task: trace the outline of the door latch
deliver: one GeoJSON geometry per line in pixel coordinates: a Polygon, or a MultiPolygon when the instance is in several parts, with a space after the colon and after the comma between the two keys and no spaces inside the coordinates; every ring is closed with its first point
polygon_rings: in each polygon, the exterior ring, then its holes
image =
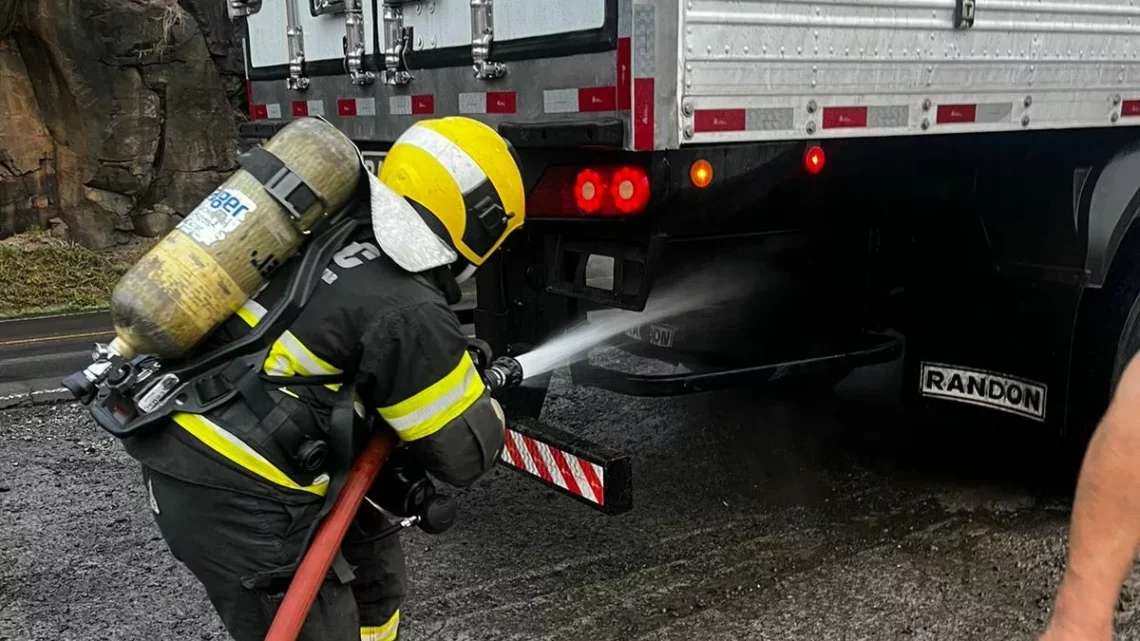
{"type": "Polygon", "coordinates": [[[309,87],[310,81],[304,74],[305,55],[303,30],[300,23],[297,5],[297,0],[286,0],[287,31],[286,31],[288,47],[289,65],[289,77],[286,82],[289,89],[303,91],[309,87]]]}
{"type": "Polygon", "coordinates": [[[369,85],[375,80],[375,74],[363,68],[363,64],[365,52],[365,38],[362,0],[344,0],[345,44],[345,63],[352,83],[358,85],[369,85]]]}
{"type": "Polygon", "coordinates": [[[960,30],[969,29],[974,25],[975,17],[975,0],[955,0],[954,19],[954,28],[960,30]]]}
{"type": "Polygon", "coordinates": [[[384,68],[380,74],[383,82],[388,85],[395,86],[405,85],[414,78],[407,69],[406,56],[412,47],[412,27],[404,27],[403,10],[401,5],[395,2],[386,2],[383,6],[383,20],[385,32],[384,68]]]}
{"type": "Polygon", "coordinates": [[[503,63],[490,61],[491,48],[494,36],[492,0],[470,0],[471,13],[472,47],[473,66],[476,78],[485,80],[499,78],[505,75],[507,71],[503,63]]]}

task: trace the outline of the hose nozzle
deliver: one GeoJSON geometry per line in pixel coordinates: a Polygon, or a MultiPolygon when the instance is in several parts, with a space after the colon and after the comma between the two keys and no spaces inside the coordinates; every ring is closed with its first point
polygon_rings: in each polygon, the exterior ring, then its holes
{"type": "Polygon", "coordinates": [[[488,387],[493,391],[503,389],[516,387],[522,384],[523,378],[523,371],[519,362],[513,358],[505,356],[496,359],[484,370],[484,378],[488,387]]]}

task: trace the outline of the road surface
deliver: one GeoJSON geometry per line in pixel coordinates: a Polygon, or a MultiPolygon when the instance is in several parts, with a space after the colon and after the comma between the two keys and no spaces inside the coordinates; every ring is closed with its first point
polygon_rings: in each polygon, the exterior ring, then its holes
{"type": "MultiPolygon", "coordinates": [[[[95,342],[106,342],[115,336],[109,313],[104,312],[85,313],[0,321],[0,399],[10,393],[21,392],[20,385],[28,381],[36,381],[58,387],[56,381],[87,366],[90,362],[90,355],[95,342]]],[[[464,300],[455,307],[462,323],[472,324],[475,281],[471,280],[463,285],[464,300]]]]}
{"type": "MultiPolygon", "coordinates": [[[[635,454],[635,511],[608,518],[502,468],[462,496],[462,521],[444,536],[404,533],[413,589],[404,613],[406,641],[549,640],[693,641],[881,639],[947,641],[1032,640],[1044,624],[1063,565],[1068,499],[1036,481],[1037,462],[1021,439],[901,414],[878,390],[897,371],[882,368],[857,372],[834,399],[807,404],[765,400],[752,389],[667,399],[633,399],[571,386],[560,372],[544,418],[635,454]]],[[[73,405],[0,411],[0,583],[0,641],[227,639],[198,585],[171,557],[153,525],[135,467],[111,439],[98,431],[73,405]]],[[[1140,574],[1121,600],[1117,639],[1140,640],[1140,574]]]]}

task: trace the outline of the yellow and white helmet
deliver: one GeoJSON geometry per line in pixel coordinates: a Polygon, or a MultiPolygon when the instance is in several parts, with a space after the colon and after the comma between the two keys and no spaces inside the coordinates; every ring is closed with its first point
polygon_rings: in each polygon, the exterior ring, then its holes
{"type": "Polygon", "coordinates": [[[402,268],[411,272],[420,272],[446,265],[453,265],[455,272],[468,276],[502,245],[507,236],[523,225],[525,217],[525,192],[517,156],[508,142],[489,126],[470,118],[448,117],[417,122],[397,139],[382,163],[377,180],[371,180],[372,220],[375,236],[382,249],[402,268]]]}

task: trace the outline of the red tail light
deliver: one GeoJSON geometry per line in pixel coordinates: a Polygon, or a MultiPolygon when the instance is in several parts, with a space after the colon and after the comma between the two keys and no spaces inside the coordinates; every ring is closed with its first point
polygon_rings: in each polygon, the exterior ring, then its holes
{"type": "Polygon", "coordinates": [[[645,209],[650,200],[651,188],[648,174],[645,169],[632,165],[608,165],[583,168],[558,166],[548,168],[529,196],[527,202],[527,215],[535,217],[624,216],[636,214],[645,209]]]}

